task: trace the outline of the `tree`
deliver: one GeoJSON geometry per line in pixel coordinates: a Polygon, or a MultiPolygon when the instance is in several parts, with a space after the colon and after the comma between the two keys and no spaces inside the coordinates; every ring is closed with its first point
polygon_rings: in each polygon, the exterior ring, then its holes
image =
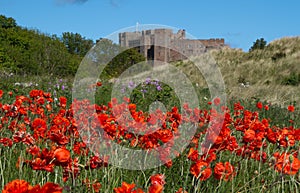
{"type": "Polygon", "coordinates": [[[78,55],[83,57],[92,47],[94,44],[92,40],[88,39],[86,39],[79,34],[77,33],[68,32],[64,32],[62,35],[62,41],[65,45],[69,52],[69,53],[78,55]]]}
{"type": "Polygon", "coordinates": [[[121,75],[122,73],[123,72],[133,65],[136,64],[141,63],[139,62],[145,61],[145,57],[138,52],[135,48],[131,48],[122,52],[112,59],[112,61],[108,63],[108,64],[104,70],[110,77],[117,77],[121,75]]]}
{"type": "Polygon", "coordinates": [[[5,17],[4,15],[0,15],[0,27],[3,28],[9,28],[16,27],[17,25],[15,19],[14,19],[10,17],[5,17]]]}
{"type": "Polygon", "coordinates": [[[96,41],[97,43],[94,49],[93,48],[93,53],[95,53],[95,55],[99,63],[105,64],[109,62],[119,53],[120,53],[122,48],[117,44],[112,41],[112,40],[104,38],[100,38],[100,39],[96,41]]]}
{"type": "Polygon", "coordinates": [[[39,75],[47,74],[64,75],[74,75],[82,59],[82,56],[69,53],[65,45],[61,40],[61,39],[54,35],[50,36],[42,33],[36,30],[31,30],[17,26],[15,20],[1,15],[0,18],[0,71],[4,71],[8,73],[39,75]]]}
{"type": "Polygon", "coordinates": [[[259,38],[261,39],[257,39],[255,42],[254,41],[252,46],[249,50],[250,52],[254,50],[260,49],[264,49],[266,47],[267,43],[264,39],[265,38],[259,38]]]}
{"type": "Polygon", "coordinates": [[[145,57],[139,53],[136,49],[132,48],[133,49],[126,49],[115,43],[111,39],[102,38],[97,40],[97,44],[91,51],[87,57],[84,63],[87,68],[91,68],[98,69],[94,71],[100,70],[102,71],[101,78],[107,79],[114,78],[119,76],[127,69],[131,66],[145,60],[145,57]]]}

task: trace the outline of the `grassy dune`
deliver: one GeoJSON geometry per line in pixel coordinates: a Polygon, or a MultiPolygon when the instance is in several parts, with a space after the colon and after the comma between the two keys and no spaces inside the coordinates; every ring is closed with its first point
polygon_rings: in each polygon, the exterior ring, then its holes
{"type": "MultiPolygon", "coordinates": [[[[278,104],[285,105],[299,100],[300,98],[299,76],[300,72],[300,37],[286,37],[269,43],[265,49],[259,50],[255,50],[251,52],[245,52],[239,49],[235,49],[225,48],[221,50],[211,52],[211,55],[216,62],[222,74],[225,83],[227,95],[228,98],[236,98],[249,99],[254,98],[278,104]],[[250,86],[242,86],[242,84],[246,85],[250,86]]],[[[186,62],[180,62],[175,65],[180,67],[190,78],[199,85],[205,87],[205,82],[201,74],[195,72],[195,68],[192,63],[186,62]]]]}

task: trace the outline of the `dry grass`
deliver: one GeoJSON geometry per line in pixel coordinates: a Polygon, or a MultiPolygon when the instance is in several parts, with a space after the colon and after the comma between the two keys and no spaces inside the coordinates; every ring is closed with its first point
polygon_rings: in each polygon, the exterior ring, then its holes
{"type": "MultiPolygon", "coordinates": [[[[211,54],[218,65],[223,77],[225,84],[228,98],[234,97],[243,99],[256,98],[273,103],[285,105],[300,100],[300,85],[292,86],[283,84],[284,80],[294,74],[300,74],[300,37],[286,37],[272,42],[263,50],[255,50],[251,52],[243,52],[242,50],[226,48],[216,51],[212,51],[211,54]],[[247,81],[249,84],[248,88],[241,86],[241,83],[247,84],[247,81]]],[[[202,86],[206,85],[201,73],[197,73],[192,63],[185,62],[183,63],[177,63],[176,66],[180,67],[190,78],[194,82],[202,86]]]]}

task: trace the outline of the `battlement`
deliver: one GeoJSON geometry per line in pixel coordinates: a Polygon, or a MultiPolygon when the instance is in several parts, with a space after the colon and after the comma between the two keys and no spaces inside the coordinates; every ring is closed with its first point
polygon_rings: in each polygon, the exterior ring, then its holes
{"type": "Polygon", "coordinates": [[[224,46],[225,44],[225,40],[222,38],[210,38],[212,39],[200,40],[199,41],[206,46],[224,46]]]}

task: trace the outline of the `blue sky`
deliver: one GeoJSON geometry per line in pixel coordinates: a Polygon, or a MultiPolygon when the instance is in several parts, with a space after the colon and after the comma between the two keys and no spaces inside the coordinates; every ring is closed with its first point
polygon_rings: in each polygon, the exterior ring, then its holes
{"type": "Polygon", "coordinates": [[[120,29],[136,25],[137,22],[141,24],[159,24],[171,26],[182,29],[184,29],[198,39],[217,38],[225,38],[226,43],[235,48],[241,48],[247,52],[256,39],[263,37],[268,42],[287,36],[296,36],[300,35],[300,0],[294,0],[287,1],[277,0],[212,0],[187,0],[183,1],[155,0],[0,0],[0,14],[16,19],[18,25],[32,29],[37,29],[44,33],[61,35],[64,32],[76,32],[87,38],[95,40],[101,37],[104,37],[120,29]]]}

